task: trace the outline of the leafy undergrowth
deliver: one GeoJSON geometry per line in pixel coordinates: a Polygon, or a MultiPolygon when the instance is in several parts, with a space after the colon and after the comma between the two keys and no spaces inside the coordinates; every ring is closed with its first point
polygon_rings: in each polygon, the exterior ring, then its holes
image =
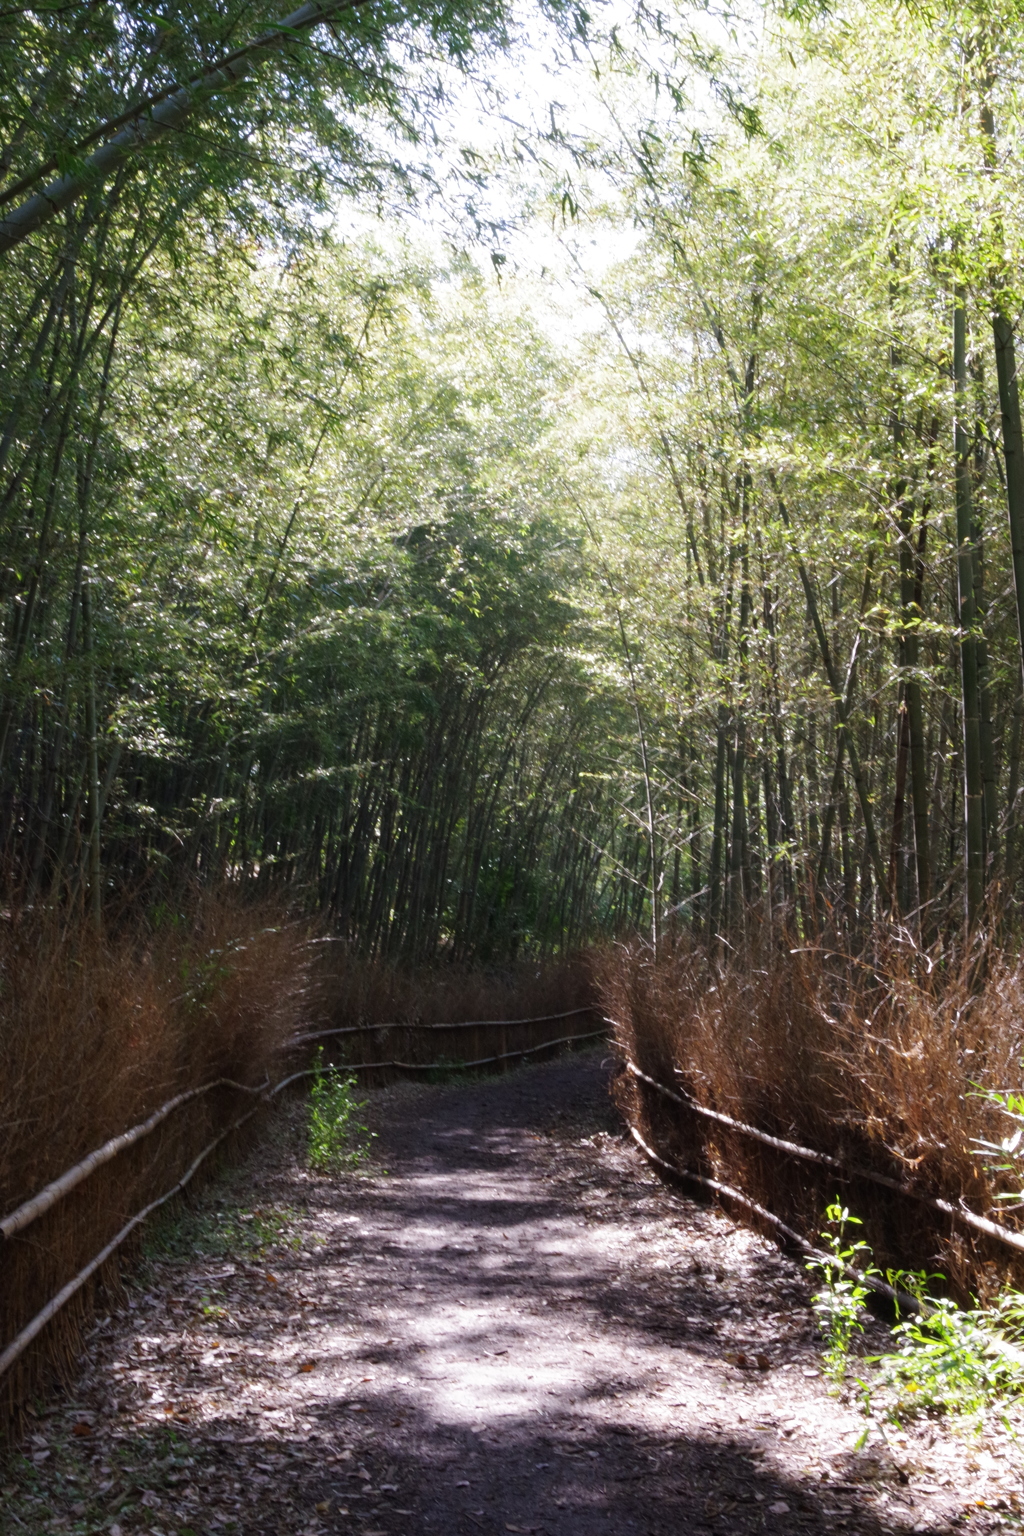
{"type": "Polygon", "coordinates": [[[860,1221],[836,1200],[828,1208],[820,1238],[832,1261],[810,1260],[807,1270],[823,1283],[811,1301],[824,1343],[823,1371],[835,1394],[857,1395],[866,1419],[865,1439],[871,1427],[898,1426],[923,1418],[943,1418],[956,1432],[974,1437],[1000,1430],[1021,1454],[1024,1444],[1024,1294],[1011,1288],[1004,1291],[987,1307],[959,1308],[949,1297],[930,1293],[946,1279],[938,1273],[886,1270],[885,1282],[918,1306],[918,1311],[898,1310],[890,1338],[895,1345],[876,1354],[856,1353],[868,1322],[869,1280],[881,1277],[868,1245],[849,1230],[860,1221]]]}
{"type": "Polygon", "coordinates": [[[300,1242],[294,1235],[293,1226],[297,1213],[289,1208],[272,1205],[245,1207],[212,1192],[153,1227],[146,1237],[144,1253],[146,1259],[185,1259],[197,1256],[217,1258],[262,1259],[275,1249],[295,1247],[300,1242]]]}
{"type": "MultiPolygon", "coordinates": [[[[22,1454],[8,1457],[2,1471],[6,1480],[0,1489],[12,1534],[18,1527],[28,1530],[55,1529],[53,1518],[59,1508],[59,1529],[71,1536],[89,1536],[101,1527],[110,1536],[123,1536],[130,1524],[135,1529],[139,1519],[155,1516],[166,1498],[181,1484],[201,1476],[197,1459],[173,1425],[152,1435],[103,1441],[94,1451],[92,1426],[81,1420],[68,1439],[55,1440],[44,1421],[30,1437],[22,1454]]],[[[198,1536],[193,1526],[176,1526],[177,1536],[198,1536]]]]}

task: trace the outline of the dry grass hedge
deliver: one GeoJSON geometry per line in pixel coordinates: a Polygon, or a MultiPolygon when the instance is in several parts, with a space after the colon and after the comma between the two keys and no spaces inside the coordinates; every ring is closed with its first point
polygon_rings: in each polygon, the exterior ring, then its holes
{"type": "MultiPolygon", "coordinates": [[[[1021,1220],[996,1197],[1017,1187],[1012,1175],[988,1172],[976,1141],[1000,1141],[1013,1126],[977,1089],[1020,1089],[1024,1048],[1024,960],[980,945],[965,954],[922,953],[898,930],[880,929],[857,955],[822,946],[793,947],[783,939],[723,958],[683,939],[662,947],[657,958],[640,942],[607,950],[598,963],[598,988],[625,1055],[650,1076],[741,1122],[890,1177],[1021,1230],[1021,1220]]],[[[668,1160],[734,1185],[809,1236],[819,1229],[825,1204],[837,1194],[861,1217],[880,1263],[943,1270],[956,1297],[986,1299],[1005,1282],[1021,1283],[1024,1256],[912,1200],[855,1177],[840,1183],[834,1173],[783,1155],[737,1132],[673,1106],[650,1089],[624,1076],[617,1088],[625,1112],[647,1141],[668,1160]]]]}
{"type": "MultiPolygon", "coordinates": [[[[309,952],[301,943],[303,935],[273,912],[208,894],[185,917],[165,913],[141,929],[102,941],[86,928],[68,933],[57,913],[29,916],[0,926],[0,1213],[6,1214],[105,1141],[131,1127],[179,1092],[224,1077],[253,1086],[279,1068],[280,1045],[294,1030],[303,1006],[309,952]]],[[[150,1200],[172,1187],[194,1155],[250,1102],[245,1095],[223,1087],[178,1109],[155,1132],[102,1167],[43,1217],[0,1245],[0,1342],[5,1343],[150,1200]]],[[[11,1419],[36,1389],[72,1365],[98,1290],[117,1286],[117,1256],[56,1317],[0,1383],[0,1424],[11,1419]]]]}

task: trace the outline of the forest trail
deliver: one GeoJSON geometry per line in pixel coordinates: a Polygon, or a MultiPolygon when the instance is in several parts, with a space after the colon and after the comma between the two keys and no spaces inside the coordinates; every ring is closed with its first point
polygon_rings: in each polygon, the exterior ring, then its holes
{"type": "Polygon", "coordinates": [[[369,1173],[314,1177],[296,1161],[293,1128],[262,1146],[238,1176],[262,1208],[291,1208],[290,1243],[258,1263],[167,1258],[151,1266],[147,1291],[97,1333],[77,1397],[41,1423],[19,1482],[5,1489],[14,1530],[205,1533],[504,1536],[506,1532],[554,1536],[702,1536],[706,1533],[954,1530],[994,1528],[995,1466],[970,1465],[965,1449],[929,1434],[889,1446],[877,1437],[858,1449],[865,1420],[829,1396],[820,1375],[805,1273],[763,1239],[661,1184],[638,1157],[608,1102],[607,1070],[593,1054],[458,1086],[393,1088],[373,1096],[374,1154],[369,1173]]]}

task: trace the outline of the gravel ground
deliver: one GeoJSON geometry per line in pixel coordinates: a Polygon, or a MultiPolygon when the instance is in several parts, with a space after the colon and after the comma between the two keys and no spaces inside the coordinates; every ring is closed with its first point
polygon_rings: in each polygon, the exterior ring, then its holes
{"type": "Polygon", "coordinates": [[[994,1432],[967,1445],[932,1425],[862,1441],[865,1419],[825,1390],[804,1271],[759,1236],[663,1185],[642,1162],[610,1108],[601,1057],[590,1055],[459,1086],[394,1088],[374,1095],[369,1113],[378,1137],[369,1171],[327,1179],[301,1166],[300,1109],[295,1105],[214,1205],[238,1240],[226,1258],[180,1253],[151,1260],[126,1309],[97,1326],[76,1392],[40,1414],[19,1453],[0,1464],[0,1530],[162,1535],[467,1536],[531,1532],[554,1536],[726,1536],[730,1533],[980,1531],[1015,1525],[1020,1463],[1009,1437],[994,1432]]]}

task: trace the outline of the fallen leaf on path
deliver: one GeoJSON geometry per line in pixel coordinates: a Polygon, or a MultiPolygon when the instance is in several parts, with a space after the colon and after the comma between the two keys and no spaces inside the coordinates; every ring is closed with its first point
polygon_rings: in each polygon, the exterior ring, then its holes
{"type": "Polygon", "coordinates": [[[92,1435],[93,1429],[90,1424],[83,1422],[74,1424],[72,1432],[75,1436],[84,1437],[92,1435]]]}
{"type": "Polygon", "coordinates": [[[724,1356],[726,1362],[741,1369],[749,1369],[753,1363],[747,1355],[741,1351],[727,1351],[724,1356]]]}
{"type": "Polygon", "coordinates": [[[324,1500],[317,1503],[315,1507],[317,1513],[324,1514],[328,1512],[330,1508],[330,1503],[328,1500],[324,1500]]]}
{"type": "Polygon", "coordinates": [[[310,1360],[301,1364],[298,1368],[299,1373],[308,1373],[313,1371],[315,1367],[315,1361],[310,1360]]]}
{"type": "Polygon", "coordinates": [[[768,1506],[768,1512],[774,1515],[781,1515],[790,1513],[790,1506],[784,1501],[780,1500],[768,1506]]]}

